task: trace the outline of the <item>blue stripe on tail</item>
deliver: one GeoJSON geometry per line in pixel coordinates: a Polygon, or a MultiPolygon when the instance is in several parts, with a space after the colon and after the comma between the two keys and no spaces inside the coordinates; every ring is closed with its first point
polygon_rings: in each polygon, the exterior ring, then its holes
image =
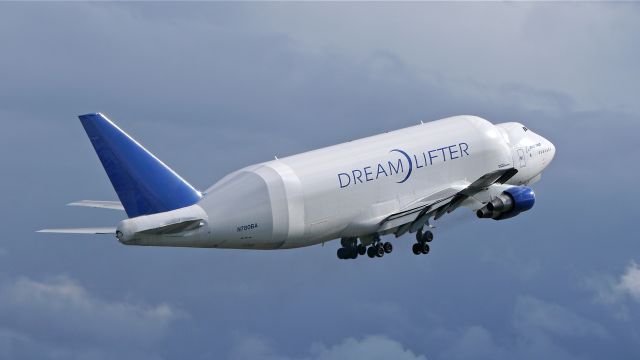
{"type": "Polygon", "coordinates": [[[101,113],[94,113],[79,116],[81,122],[126,212],[129,217],[134,217],[168,211],[194,204],[201,198],[201,194],[182,178],[117,126],[101,113]]]}

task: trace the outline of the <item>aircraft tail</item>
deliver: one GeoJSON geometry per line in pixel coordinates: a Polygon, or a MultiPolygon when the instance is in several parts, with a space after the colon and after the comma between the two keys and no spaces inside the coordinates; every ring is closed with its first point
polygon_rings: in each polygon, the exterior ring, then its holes
{"type": "Polygon", "coordinates": [[[111,182],[129,218],[173,210],[191,205],[197,202],[203,196],[196,189],[101,113],[93,113],[78,116],[111,182]]]}

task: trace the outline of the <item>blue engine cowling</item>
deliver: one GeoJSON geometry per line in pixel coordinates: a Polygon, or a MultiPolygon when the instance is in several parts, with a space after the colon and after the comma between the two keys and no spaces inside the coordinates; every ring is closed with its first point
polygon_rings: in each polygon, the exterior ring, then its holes
{"type": "Polygon", "coordinates": [[[522,212],[530,210],[533,206],[535,202],[535,194],[532,188],[522,186],[510,188],[504,191],[485,206],[477,211],[477,216],[480,218],[491,218],[495,220],[501,220],[510,218],[516,216],[522,212]]]}

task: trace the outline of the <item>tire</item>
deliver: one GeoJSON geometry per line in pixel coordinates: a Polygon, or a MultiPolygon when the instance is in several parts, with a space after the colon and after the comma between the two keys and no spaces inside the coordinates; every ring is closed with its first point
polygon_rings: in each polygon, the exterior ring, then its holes
{"type": "Polygon", "coordinates": [[[367,256],[368,254],[369,258],[373,258],[376,257],[377,251],[375,247],[376,246],[370,246],[367,250],[367,256]]]}
{"type": "Polygon", "coordinates": [[[421,245],[418,243],[414,243],[412,247],[412,250],[415,255],[419,255],[423,253],[422,252],[421,245]]]}
{"type": "Polygon", "coordinates": [[[390,253],[393,251],[393,246],[390,242],[386,242],[383,244],[383,248],[385,252],[385,253],[389,254],[390,253]]]}
{"type": "Polygon", "coordinates": [[[428,243],[432,241],[434,237],[433,233],[430,231],[426,231],[422,236],[423,240],[428,243]]]}
{"type": "Polygon", "coordinates": [[[379,257],[383,257],[385,253],[384,248],[381,244],[377,244],[379,245],[376,245],[376,256],[379,257]]]}
{"type": "Polygon", "coordinates": [[[345,250],[347,249],[340,247],[337,251],[337,256],[339,259],[343,259],[347,258],[345,256],[345,250]]]}
{"type": "Polygon", "coordinates": [[[365,255],[367,251],[367,247],[365,245],[361,244],[359,244],[357,248],[358,254],[361,255],[365,255]]]}
{"type": "Polygon", "coordinates": [[[428,254],[430,250],[429,244],[425,243],[421,245],[421,253],[424,254],[428,254]]]}

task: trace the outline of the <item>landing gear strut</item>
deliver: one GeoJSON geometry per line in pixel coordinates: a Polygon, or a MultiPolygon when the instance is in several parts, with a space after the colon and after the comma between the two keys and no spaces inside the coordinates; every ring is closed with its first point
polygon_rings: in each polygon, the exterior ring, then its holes
{"type": "Polygon", "coordinates": [[[433,240],[433,233],[428,230],[424,232],[422,228],[416,232],[416,243],[413,244],[412,249],[413,253],[416,255],[424,254],[428,254],[430,250],[429,244],[427,244],[433,240]]]}

